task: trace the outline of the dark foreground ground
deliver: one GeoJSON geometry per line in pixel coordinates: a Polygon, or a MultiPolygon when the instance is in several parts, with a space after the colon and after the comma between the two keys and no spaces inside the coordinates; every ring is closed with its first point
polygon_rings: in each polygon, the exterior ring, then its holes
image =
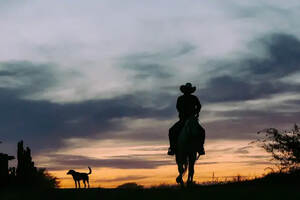
{"type": "Polygon", "coordinates": [[[196,185],[192,187],[185,188],[181,188],[173,186],[144,189],[78,189],[80,190],[72,189],[55,189],[49,190],[27,189],[22,189],[10,188],[0,190],[0,200],[34,200],[38,199],[43,200],[55,200],[60,199],[67,200],[106,199],[120,199],[124,200],[128,199],[133,200],[137,199],[142,200],[155,200],[182,199],[180,200],[189,199],[205,199],[209,200],[216,199],[238,199],[243,200],[252,199],[250,200],[264,199],[277,200],[275,199],[286,200],[300,200],[300,181],[299,176],[293,176],[292,178],[280,177],[269,177],[262,179],[251,181],[239,182],[206,186],[196,185]]]}
{"type": "Polygon", "coordinates": [[[45,191],[29,190],[7,190],[2,193],[0,197],[1,200],[20,200],[24,199],[33,200],[37,199],[46,200],[53,200],[60,199],[69,200],[82,199],[80,200],[89,199],[128,199],[132,200],[137,199],[145,200],[147,199],[151,200],[184,199],[239,199],[243,200],[248,199],[278,199],[285,200],[300,199],[300,186],[283,185],[264,186],[262,185],[235,185],[227,186],[229,185],[217,186],[199,186],[192,188],[187,188],[183,189],[177,188],[168,188],[146,189],[89,189],[85,190],[63,189],[58,189],[45,191]]]}

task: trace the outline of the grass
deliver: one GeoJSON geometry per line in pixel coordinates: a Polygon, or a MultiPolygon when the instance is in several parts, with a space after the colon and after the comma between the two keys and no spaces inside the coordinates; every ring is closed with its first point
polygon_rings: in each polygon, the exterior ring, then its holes
{"type": "Polygon", "coordinates": [[[102,188],[84,189],[77,190],[75,189],[58,189],[46,190],[24,189],[17,189],[13,188],[2,190],[0,190],[0,199],[3,200],[16,200],[14,199],[23,200],[27,199],[34,200],[38,199],[45,200],[55,200],[60,199],[69,200],[104,199],[120,199],[124,200],[128,199],[132,200],[136,199],[145,200],[157,200],[164,199],[162,200],[177,199],[205,199],[209,200],[216,199],[236,199],[245,200],[249,199],[253,200],[260,199],[269,199],[273,200],[280,199],[300,199],[300,172],[290,174],[284,173],[274,173],[258,179],[224,183],[209,185],[196,185],[186,188],[181,188],[177,186],[169,186],[163,185],[160,187],[147,188],[143,189],[142,188],[136,189],[132,188],[100,189],[102,188]]]}

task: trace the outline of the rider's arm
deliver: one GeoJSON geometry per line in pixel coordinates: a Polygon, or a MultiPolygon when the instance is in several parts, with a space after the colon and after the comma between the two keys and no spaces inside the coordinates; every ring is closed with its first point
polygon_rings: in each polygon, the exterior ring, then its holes
{"type": "Polygon", "coordinates": [[[182,112],[182,106],[181,99],[179,96],[177,99],[176,108],[179,113],[182,112]]]}
{"type": "Polygon", "coordinates": [[[196,114],[199,114],[200,111],[202,106],[198,98],[195,96],[196,104],[196,114]]]}

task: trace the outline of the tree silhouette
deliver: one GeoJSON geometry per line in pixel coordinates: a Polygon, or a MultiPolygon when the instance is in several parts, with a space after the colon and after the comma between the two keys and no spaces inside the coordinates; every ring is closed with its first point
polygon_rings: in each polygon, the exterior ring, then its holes
{"type": "Polygon", "coordinates": [[[23,141],[18,142],[17,159],[17,168],[13,167],[8,168],[8,161],[14,159],[14,156],[9,156],[6,154],[0,153],[0,186],[5,186],[16,187],[14,186],[23,187],[47,188],[55,188],[59,186],[59,182],[57,178],[51,175],[43,168],[39,168],[35,167],[33,160],[32,161],[31,151],[29,147],[24,148],[24,144],[23,141]]]}
{"type": "Polygon", "coordinates": [[[258,132],[258,134],[263,133],[265,134],[263,138],[257,140],[266,151],[272,154],[274,160],[280,161],[279,162],[279,166],[281,170],[289,169],[287,170],[298,168],[300,167],[300,131],[298,125],[295,124],[293,128],[290,130],[280,131],[274,128],[269,128],[258,132]]]}
{"type": "Polygon", "coordinates": [[[17,157],[18,163],[16,173],[17,179],[19,184],[22,185],[40,187],[49,188],[53,188],[58,187],[59,182],[58,182],[57,178],[52,176],[43,168],[36,168],[32,159],[31,155],[31,151],[29,147],[24,148],[23,140],[18,143],[18,146],[17,157]]]}

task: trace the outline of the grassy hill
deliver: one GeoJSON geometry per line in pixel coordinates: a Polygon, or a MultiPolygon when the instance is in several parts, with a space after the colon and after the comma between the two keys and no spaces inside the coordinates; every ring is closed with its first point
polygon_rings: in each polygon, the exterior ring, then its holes
{"type": "Polygon", "coordinates": [[[147,200],[151,200],[186,199],[205,199],[209,200],[216,199],[239,199],[243,200],[252,199],[268,199],[272,200],[279,199],[300,199],[300,172],[290,174],[272,174],[268,175],[263,178],[257,179],[250,181],[244,181],[231,183],[210,185],[196,185],[186,188],[182,188],[175,186],[164,186],[152,188],[140,189],[129,188],[105,189],[96,188],[90,189],[82,189],[78,190],[74,189],[58,189],[46,190],[24,189],[18,189],[12,188],[1,191],[1,200],[16,200],[14,199],[23,200],[28,199],[33,200],[37,199],[46,200],[55,200],[59,199],[69,200],[101,199],[128,199],[132,200],[136,199],[147,200]]]}

